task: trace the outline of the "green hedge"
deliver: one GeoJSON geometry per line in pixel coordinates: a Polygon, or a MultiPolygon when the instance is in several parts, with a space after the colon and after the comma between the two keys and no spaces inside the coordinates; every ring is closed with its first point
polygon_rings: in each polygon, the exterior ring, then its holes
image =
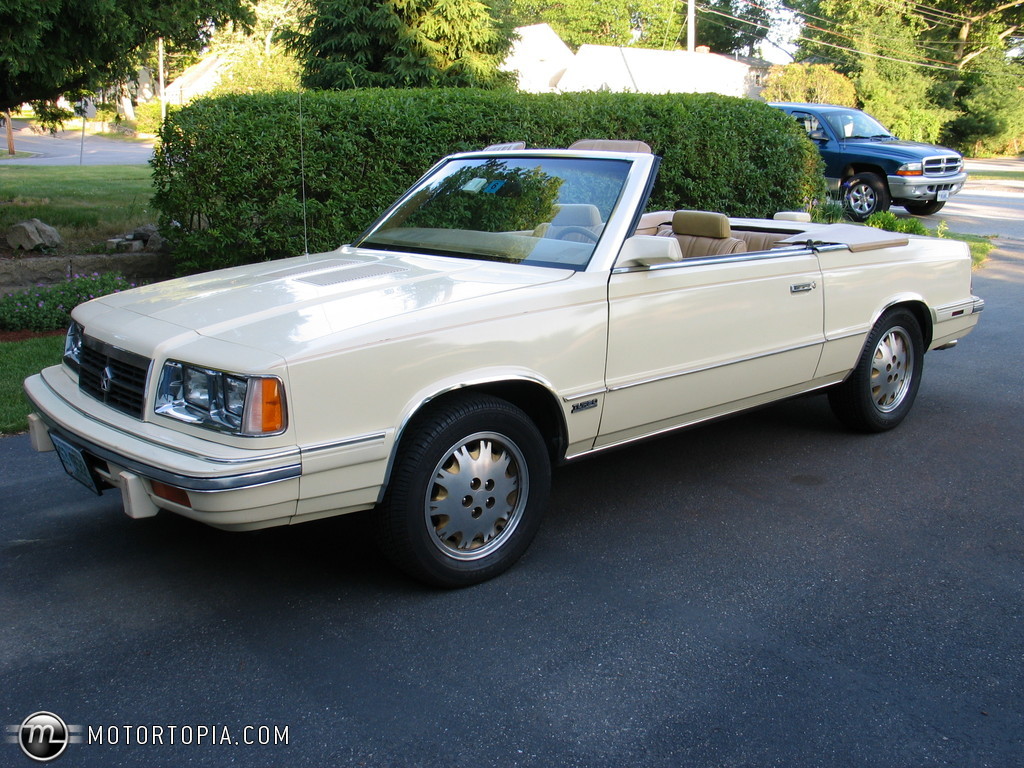
{"type": "Polygon", "coordinates": [[[696,208],[720,211],[735,216],[770,216],[774,211],[801,208],[823,196],[821,161],[815,148],[786,114],[758,102],[709,94],[654,95],[595,93],[536,95],[502,90],[384,90],[228,95],[198,101],[169,117],[153,162],[161,227],[175,248],[178,271],[190,272],[298,254],[303,251],[302,170],[304,164],[309,250],[329,250],[352,239],[438,159],[453,152],[478,149],[492,143],[521,140],[531,147],[564,147],[581,138],[641,139],[664,159],[651,204],[652,209],[696,208]]]}

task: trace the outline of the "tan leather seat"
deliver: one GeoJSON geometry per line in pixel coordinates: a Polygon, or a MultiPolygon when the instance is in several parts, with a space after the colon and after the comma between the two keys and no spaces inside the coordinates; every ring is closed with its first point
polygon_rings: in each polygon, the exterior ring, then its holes
{"type": "Polygon", "coordinates": [[[785,239],[791,235],[787,233],[744,231],[733,231],[731,235],[745,241],[747,251],[760,251],[769,250],[775,247],[780,241],[785,239]]]}
{"type": "Polygon", "coordinates": [[[732,236],[729,220],[724,214],[701,211],[676,211],[672,218],[672,235],[677,239],[684,259],[722,255],[747,252],[747,247],[744,241],[732,236]]]}

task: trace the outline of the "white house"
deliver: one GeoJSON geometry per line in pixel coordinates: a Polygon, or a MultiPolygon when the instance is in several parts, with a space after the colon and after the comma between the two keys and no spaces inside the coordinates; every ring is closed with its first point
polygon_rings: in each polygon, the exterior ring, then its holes
{"type": "Polygon", "coordinates": [[[712,53],[705,47],[695,51],[663,50],[583,44],[575,55],[546,23],[516,29],[520,36],[501,69],[518,72],[520,90],[530,92],[564,92],[601,91],[651,93],[679,93],[710,92],[740,97],[755,95],[750,66],[744,61],[712,53]]]}

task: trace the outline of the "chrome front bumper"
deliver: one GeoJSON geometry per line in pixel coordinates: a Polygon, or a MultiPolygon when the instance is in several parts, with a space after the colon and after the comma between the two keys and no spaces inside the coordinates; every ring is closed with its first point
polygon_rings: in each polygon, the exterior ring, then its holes
{"type": "Polygon", "coordinates": [[[893,199],[916,201],[927,201],[939,199],[947,199],[960,191],[967,179],[967,172],[962,172],[952,176],[926,176],[908,177],[891,175],[887,177],[890,193],[893,199]]]}
{"type": "Polygon", "coordinates": [[[245,489],[298,478],[301,474],[300,452],[297,447],[261,453],[238,450],[221,450],[219,455],[191,450],[184,444],[174,446],[159,443],[97,420],[77,409],[57,392],[41,373],[25,380],[25,392],[38,417],[31,430],[33,445],[37,450],[52,450],[45,433],[54,432],[68,442],[96,458],[151,479],[186,490],[209,492],[245,489]]]}

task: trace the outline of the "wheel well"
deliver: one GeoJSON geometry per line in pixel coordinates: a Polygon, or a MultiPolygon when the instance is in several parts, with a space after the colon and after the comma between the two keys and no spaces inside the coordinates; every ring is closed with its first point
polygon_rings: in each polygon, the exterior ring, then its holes
{"type": "Polygon", "coordinates": [[[930,346],[933,336],[933,325],[930,311],[924,303],[919,301],[906,301],[895,304],[887,309],[902,308],[907,309],[913,313],[921,328],[925,351],[930,346]]]}
{"type": "Polygon", "coordinates": [[[871,173],[880,177],[883,182],[888,188],[887,174],[881,167],[877,166],[861,164],[850,164],[844,170],[842,177],[843,182],[853,176],[862,173],[871,173]]]}
{"type": "Polygon", "coordinates": [[[424,408],[429,408],[464,393],[477,392],[500,398],[522,410],[536,425],[547,446],[552,462],[557,463],[565,454],[567,443],[567,432],[563,417],[556,397],[545,387],[535,382],[520,380],[512,380],[478,384],[450,391],[442,394],[424,404],[424,408]]]}

